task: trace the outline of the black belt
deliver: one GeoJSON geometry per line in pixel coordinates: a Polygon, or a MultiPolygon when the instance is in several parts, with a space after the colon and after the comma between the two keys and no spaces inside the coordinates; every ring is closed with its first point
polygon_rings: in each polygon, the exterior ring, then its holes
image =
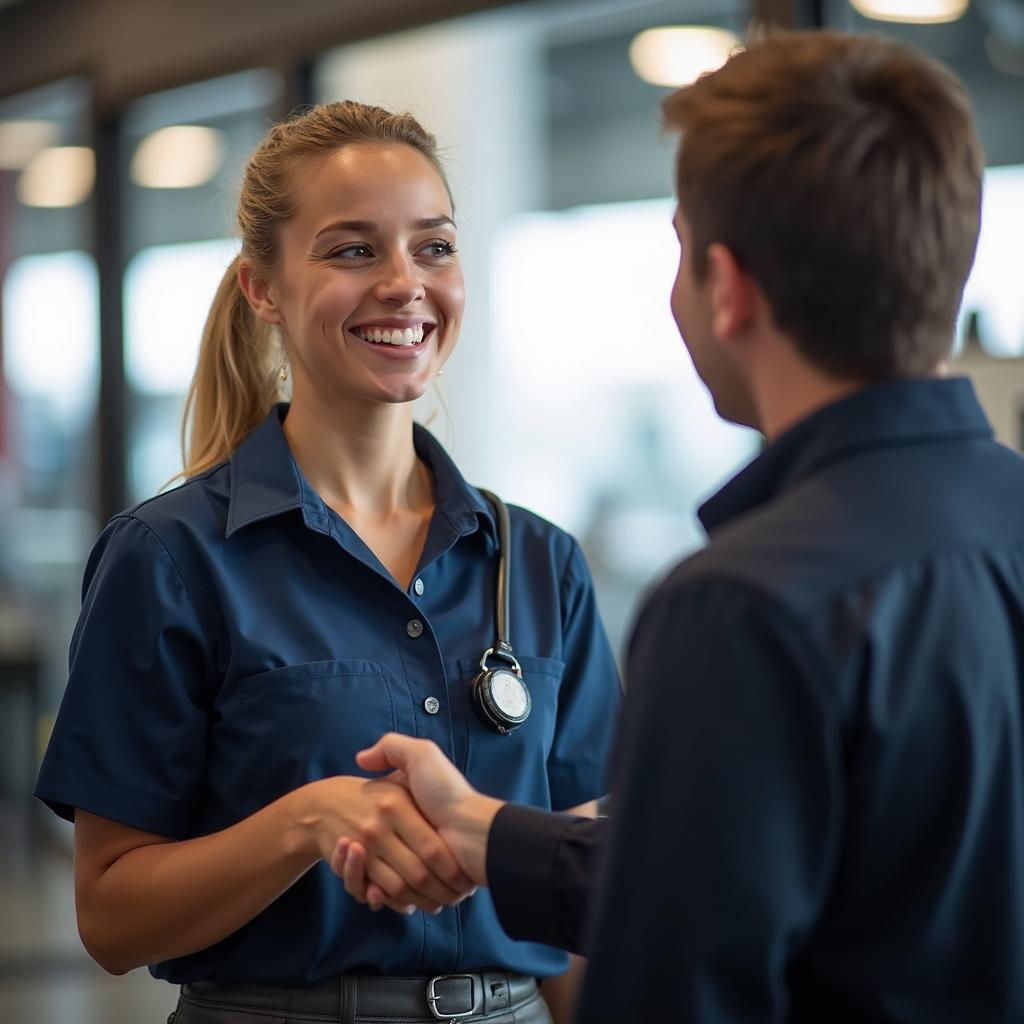
{"type": "Polygon", "coordinates": [[[535,977],[494,970],[432,977],[399,977],[343,975],[309,987],[285,988],[254,985],[223,985],[208,981],[199,981],[181,986],[183,1000],[200,1005],[228,1008],[272,1010],[320,1016],[328,1020],[351,1022],[355,1016],[420,1018],[426,1021],[474,1018],[518,1008],[538,996],[535,977]]]}

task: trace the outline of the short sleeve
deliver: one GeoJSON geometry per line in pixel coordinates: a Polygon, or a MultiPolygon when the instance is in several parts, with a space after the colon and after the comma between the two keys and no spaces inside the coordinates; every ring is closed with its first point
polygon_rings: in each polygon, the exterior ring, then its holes
{"type": "Polygon", "coordinates": [[[185,837],[203,776],[208,724],[206,706],[212,675],[210,649],[184,581],[163,543],[146,524],[128,515],[113,519],[98,540],[85,571],[83,607],[71,642],[69,678],[34,793],[62,817],[72,821],[76,807],[145,831],[175,838],[185,837]]]}
{"type": "Polygon", "coordinates": [[[599,615],[590,573],[578,544],[574,540],[561,587],[564,674],[560,693],[555,737],[548,759],[548,771],[553,809],[560,812],[606,794],[608,761],[614,738],[622,692],[618,669],[599,615]]]}

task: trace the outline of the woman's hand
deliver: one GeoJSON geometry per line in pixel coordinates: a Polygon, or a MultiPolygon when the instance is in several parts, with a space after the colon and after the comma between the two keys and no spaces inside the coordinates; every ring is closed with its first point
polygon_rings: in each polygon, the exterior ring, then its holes
{"type": "MultiPolygon", "coordinates": [[[[362,768],[372,771],[393,770],[383,781],[389,780],[407,788],[421,811],[453,853],[462,869],[477,884],[486,884],[486,847],[491,824],[503,802],[476,792],[433,742],[392,733],[384,736],[372,747],[357,754],[356,760],[362,768]]],[[[347,892],[360,903],[368,903],[374,911],[384,906],[400,910],[380,886],[381,879],[358,836],[346,835],[339,843],[334,870],[344,879],[347,892]]]]}
{"type": "Polygon", "coordinates": [[[463,872],[446,844],[417,808],[406,788],[385,779],[370,780],[349,776],[335,776],[303,786],[298,806],[299,820],[315,844],[321,858],[343,879],[347,840],[357,840],[364,854],[365,864],[378,886],[377,902],[407,914],[417,908],[437,914],[443,906],[457,904],[473,890],[473,883],[463,872]]]}

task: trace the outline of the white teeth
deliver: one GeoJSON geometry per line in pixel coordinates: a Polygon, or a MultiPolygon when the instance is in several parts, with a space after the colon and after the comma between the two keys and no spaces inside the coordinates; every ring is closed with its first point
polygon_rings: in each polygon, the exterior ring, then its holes
{"type": "Polygon", "coordinates": [[[359,333],[365,340],[373,343],[406,346],[417,344],[423,340],[424,331],[423,324],[418,324],[408,328],[385,328],[369,327],[360,329],[359,333]]]}

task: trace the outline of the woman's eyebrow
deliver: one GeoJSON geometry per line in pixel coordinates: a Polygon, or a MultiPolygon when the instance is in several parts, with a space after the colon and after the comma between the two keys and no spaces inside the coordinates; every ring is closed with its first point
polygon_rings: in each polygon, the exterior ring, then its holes
{"type": "Polygon", "coordinates": [[[439,216],[425,219],[415,222],[414,227],[415,230],[427,230],[444,226],[456,227],[454,220],[446,215],[439,216]]]}
{"type": "MultiPolygon", "coordinates": [[[[342,220],[331,223],[319,231],[314,238],[318,238],[323,234],[334,231],[375,232],[380,226],[374,222],[359,220],[342,220]]],[[[414,230],[427,230],[444,226],[456,227],[455,222],[449,217],[445,215],[440,215],[436,217],[421,219],[412,224],[414,230]]]]}

